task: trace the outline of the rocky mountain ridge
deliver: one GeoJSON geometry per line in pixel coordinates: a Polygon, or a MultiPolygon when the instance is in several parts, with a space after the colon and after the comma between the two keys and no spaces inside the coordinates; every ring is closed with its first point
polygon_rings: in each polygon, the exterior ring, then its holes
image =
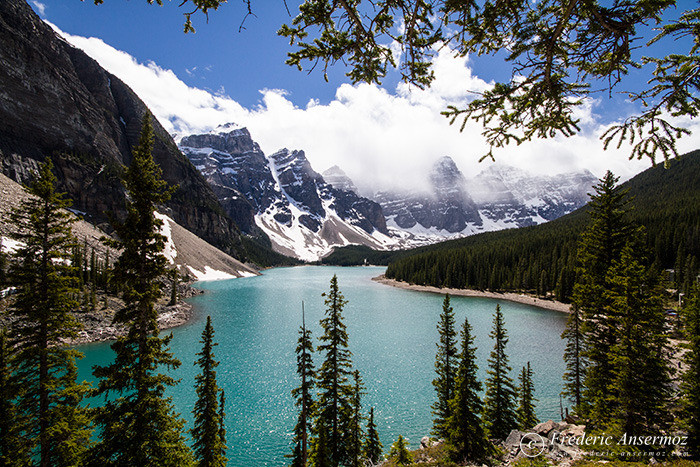
{"type": "Polygon", "coordinates": [[[359,196],[353,191],[335,187],[325,181],[324,177],[313,169],[303,151],[282,149],[266,157],[247,129],[229,125],[207,134],[185,136],[180,141],[180,149],[204,175],[230,216],[250,235],[262,232],[271,239],[274,250],[306,260],[315,260],[331,251],[332,247],[357,243],[385,249],[396,244],[389,232],[380,206],[375,202],[359,196]],[[251,208],[244,212],[240,209],[231,209],[227,199],[237,198],[239,204],[246,202],[251,208]]]}
{"type": "Polygon", "coordinates": [[[428,177],[427,188],[422,190],[384,191],[377,192],[374,199],[381,204],[387,219],[388,225],[418,235],[451,238],[487,231],[529,226],[555,219],[584,205],[589,200],[587,195],[597,178],[587,171],[547,176],[537,176],[513,167],[502,165],[493,165],[472,178],[467,179],[449,156],[445,156],[437,161],[428,177]]]}
{"type": "Polygon", "coordinates": [[[410,187],[404,192],[379,191],[372,200],[358,195],[356,185],[337,165],[320,174],[313,169],[303,151],[282,149],[267,157],[245,128],[231,123],[207,133],[183,137],[179,143],[181,150],[204,175],[228,213],[248,235],[258,235],[262,232],[270,239],[276,251],[307,260],[317,260],[336,246],[359,244],[378,249],[393,249],[422,245],[485,231],[538,224],[565,214],[585,204],[588,192],[596,179],[590,172],[566,174],[554,177],[534,176],[509,166],[493,166],[468,180],[449,156],[439,159],[427,176],[427,189],[420,190],[410,187]]]}
{"type": "MultiPolygon", "coordinates": [[[[20,183],[28,182],[39,163],[51,155],[55,166],[59,189],[68,193],[76,210],[84,212],[87,219],[96,224],[107,225],[107,213],[112,212],[119,216],[124,212],[124,191],[120,181],[121,168],[131,162],[131,150],[137,143],[146,106],[130,88],[79,49],[73,47],[57,35],[50,26],[43,22],[23,0],[3,0],[0,4],[0,148],[1,172],[20,183]]],[[[153,157],[163,171],[163,178],[177,189],[163,210],[176,222],[217,247],[240,258],[245,256],[239,229],[224,212],[215,194],[202,176],[180,152],[170,136],[154,118],[155,139],[153,157]]]]}

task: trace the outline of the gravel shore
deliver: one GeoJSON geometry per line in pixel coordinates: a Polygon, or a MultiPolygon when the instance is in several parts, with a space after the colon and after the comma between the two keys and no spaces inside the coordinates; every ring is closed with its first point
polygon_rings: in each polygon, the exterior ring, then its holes
{"type": "Polygon", "coordinates": [[[383,284],[403,289],[410,290],[443,294],[449,294],[455,296],[480,297],[505,300],[530,305],[545,309],[566,313],[570,313],[570,305],[561,302],[550,300],[546,300],[523,294],[511,293],[499,293],[467,289],[441,288],[430,286],[425,286],[412,284],[387,278],[383,275],[371,279],[374,281],[383,284]]]}

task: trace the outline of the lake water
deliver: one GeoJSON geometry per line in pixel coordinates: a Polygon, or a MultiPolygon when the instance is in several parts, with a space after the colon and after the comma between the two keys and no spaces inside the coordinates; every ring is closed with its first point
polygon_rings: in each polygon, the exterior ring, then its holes
{"type": "MultiPolygon", "coordinates": [[[[431,429],[430,405],[434,402],[434,361],[438,337],[436,327],[443,299],[441,295],[399,289],[375,283],[370,278],[382,274],[385,268],[373,267],[344,268],[309,266],[267,270],[262,276],[197,284],[208,293],[191,299],[198,311],[196,317],[186,325],[173,330],[172,351],[184,364],[173,374],[182,381],[168,392],[190,428],[195,397],[193,387],[196,369],[193,365],[207,313],[211,315],[216,332],[219,385],[226,391],[226,416],[229,466],[241,467],[286,465],[284,455],[290,452],[291,433],[297,417],[290,392],[297,384],[295,350],[301,318],[301,302],[305,302],[306,318],[315,340],[322,334],[318,323],[324,314],[323,292],[328,291],[331,277],[337,273],[340,289],[348,301],[344,314],[355,367],[360,370],[366,389],[362,404],[367,412],[374,405],[377,425],[385,450],[401,433],[414,447],[431,429]]],[[[530,360],[534,374],[538,415],[541,420],[559,419],[560,409],[559,395],[562,385],[564,343],[560,338],[567,315],[502,300],[501,304],[510,340],[507,347],[514,381],[520,369],[530,360]]],[[[489,336],[497,300],[454,296],[452,302],[459,328],[467,315],[474,331],[481,380],[485,379],[486,361],[493,344],[489,336]]],[[[108,343],[80,346],[86,357],[79,362],[81,379],[93,380],[89,370],[94,364],[107,364],[113,357],[108,343]]],[[[319,364],[322,356],[314,355],[314,363],[319,364]]]]}

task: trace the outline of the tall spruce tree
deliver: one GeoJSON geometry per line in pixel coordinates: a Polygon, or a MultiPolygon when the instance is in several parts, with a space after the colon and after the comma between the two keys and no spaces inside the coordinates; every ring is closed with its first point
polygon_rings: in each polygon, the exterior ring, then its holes
{"type": "Polygon", "coordinates": [[[586,363],[583,395],[579,409],[583,414],[594,419],[611,411],[607,394],[608,385],[613,377],[612,359],[610,357],[612,347],[616,345],[617,333],[609,315],[606,311],[605,291],[609,289],[608,273],[614,262],[619,259],[628,237],[633,234],[632,228],[626,218],[626,214],[628,202],[626,190],[621,190],[617,185],[618,179],[609,170],[595,186],[589,205],[590,225],[582,235],[577,256],[577,281],[574,287],[573,303],[583,313],[582,328],[585,340],[584,355],[586,363]]]}
{"type": "Polygon", "coordinates": [[[571,307],[571,313],[568,318],[566,327],[562,335],[562,339],[566,340],[566,345],[564,353],[564,358],[566,365],[566,370],[563,376],[565,381],[563,394],[569,397],[573,403],[575,412],[578,413],[580,410],[582,399],[584,377],[585,377],[584,341],[582,315],[578,305],[574,304],[571,307]]]}
{"type": "Polygon", "coordinates": [[[432,406],[432,412],[434,416],[432,433],[439,438],[447,439],[449,435],[449,430],[447,426],[451,413],[450,402],[454,396],[455,380],[458,363],[457,338],[454,313],[453,309],[450,305],[450,296],[446,293],[437,328],[439,336],[435,364],[435,369],[437,376],[432,383],[436,391],[437,399],[432,406]]]}
{"type": "Polygon", "coordinates": [[[390,451],[389,458],[393,460],[397,465],[408,465],[412,463],[413,459],[412,454],[408,450],[406,441],[400,434],[396,442],[391,445],[390,451]]]}
{"type": "Polygon", "coordinates": [[[518,394],[519,404],[516,413],[520,430],[527,430],[535,426],[538,422],[535,412],[535,403],[537,400],[534,396],[534,387],[530,362],[527,362],[527,366],[523,367],[519,375],[519,381],[518,394]]]}
{"type": "Polygon", "coordinates": [[[4,327],[0,331],[0,467],[10,467],[26,465],[30,463],[26,439],[22,434],[22,430],[24,422],[17,403],[21,392],[21,388],[13,376],[14,372],[14,352],[4,327]]]}
{"type": "Polygon", "coordinates": [[[350,381],[352,374],[351,352],[348,348],[348,337],[342,314],[343,307],[347,302],[339,290],[337,277],[335,274],[330,282],[330,291],[325,294],[326,316],[320,322],[324,332],[320,339],[322,343],[318,347],[318,352],[324,354],[324,360],[318,371],[317,385],[319,389],[314,430],[318,435],[313,447],[317,452],[314,457],[316,466],[327,465],[334,467],[347,464],[350,460],[349,428],[351,424],[353,387],[350,381]]]}
{"type": "Polygon", "coordinates": [[[481,415],[483,408],[478,393],[482,390],[482,385],[477,378],[476,349],[468,320],[465,318],[461,333],[462,347],[456,377],[454,397],[450,402],[451,412],[447,425],[449,436],[447,440],[451,457],[455,462],[464,463],[482,463],[489,454],[489,443],[485,433],[481,415]]]}
{"type": "Polygon", "coordinates": [[[16,384],[22,388],[17,404],[26,423],[23,434],[39,466],[76,465],[90,443],[91,431],[88,413],[81,403],[89,388],[86,383],[78,384],[75,360],[83,356],[64,342],[76,336],[79,325],[71,313],[77,306],[74,297],[78,294],[74,268],[69,261],[71,249],[75,242],[70,229],[74,219],[64,210],[72,203],[55,190],[55,179],[51,159],[40,165],[38,176],[28,190],[32,196],[10,215],[14,230],[10,235],[22,245],[14,254],[14,259],[10,273],[12,283],[18,290],[11,311],[17,319],[10,344],[15,350],[15,370],[16,384]]]}
{"type": "Polygon", "coordinates": [[[299,337],[296,349],[297,359],[297,373],[300,379],[300,386],[292,390],[292,395],[295,399],[295,404],[299,410],[298,420],[294,430],[294,446],[291,467],[307,467],[309,458],[309,439],[312,431],[313,411],[313,391],[315,384],[315,373],[312,356],[313,352],[312,334],[310,330],[306,328],[304,311],[302,302],[302,325],[299,331],[299,337]]]}
{"type": "Polygon", "coordinates": [[[123,181],[128,193],[126,204],[127,215],[123,222],[112,221],[119,240],[108,242],[110,246],[122,251],[114,265],[112,278],[119,285],[125,305],[115,315],[113,323],[128,326],[128,333],[111,345],[116,359],[109,365],[95,368],[94,375],[100,380],[96,395],[105,397],[105,405],[98,411],[96,420],[100,430],[99,442],[94,450],[92,462],[107,465],[178,466],[192,464],[193,458],[183,436],[184,421],[174,411],[172,401],[164,395],[166,387],[176,385],[176,380],[158,371],[163,368],[173,369],[181,364],[167,348],[173,334],[161,338],[158,334],[156,303],[161,296],[161,280],[167,273],[167,260],[162,254],[166,238],[159,233],[162,222],[153,215],[158,206],[170,199],[171,191],[161,177],[161,170],[155,163],[151,155],[154,136],[151,117],[148,113],[144,116],[139,144],[133,149],[131,165],[125,170],[123,181]]]}
{"type": "Polygon", "coordinates": [[[682,419],[688,434],[688,444],[687,449],[693,460],[700,461],[700,289],[695,285],[686,301],[684,312],[686,336],[689,344],[689,350],[686,354],[685,359],[688,367],[682,376],[682,388],[683,401],[682,419]]]}
{"type": "Polygon", "coordinates": [[[380,441],[374,418],[374,407],[371,407],[370,409],[366,432],[365,442],[363,448],[363,455],[365,459],[371,463],[371,465],[376,465],[382,460],[382,445],[380,441]]]}
{"type": "Polygon", "coordinates": [[[594,413],[596,424],[605,427],[619,427],[619,431],[630,436],[638,436],[656,429],[666,430],[669,422],[668,410],[671,391],[668,361],[669,345],[665,327],[662,292],[656,272],[643,265],[644,255],[630,243],[623,248],[620,259],[615,261],[608,275],[609,289],[605,292],[607,317],[616,331],[615,343],[610,350],[612,377],[608,384],[606,395],[609,413],[594,413]]]}
{"type": "Polygon", "coordinates": [[[352,413],[349,428],[349,438],[348,436],[350,458],[348,465],[352,467],[360,467],[362,464],[362,449],[364,434],[362,428],[362,424],[363,418],[361,410],[362,409],[361,398],[364,393],[364,386],[358,369],[353,372],[353,389],[351,399],[352,413]]]}
{"type": "Polygon", "coordinates": [[[213,342],[214,332],[210,316],[209,315],[202,336],[202,350],[196,354],[199,358],[195,361],[195,365],[199,366],[201,373],[196,376],[195,387],[197,398],[193,412],[194,418],[194,426],[191,431],[195,458],[199,467],[222,467],[226,465],[227,459],[225,455],[226,448],[225,441],[220,435],[220,430],[223,420],[224,408],[219,406],[219,395],[221,391],[217,383],[215,368],[220,364],[215,359],[213,348],[218,344],[213,342]]]}
{"type": "Polygon", "coordinates": [[[493,328],[489,335],[495,341],[494,348],[489,357],[486,384],[486,390],[484,402],[484,421],[490,438],[505,439],[513,429],[517,428],[518,424],[515,410],[514,401],[517,393],[509,374],[511,370],[506,353],[506,347],[508,339],[503,316],[499,305],[497,305],[493,321],[493,328]]]}

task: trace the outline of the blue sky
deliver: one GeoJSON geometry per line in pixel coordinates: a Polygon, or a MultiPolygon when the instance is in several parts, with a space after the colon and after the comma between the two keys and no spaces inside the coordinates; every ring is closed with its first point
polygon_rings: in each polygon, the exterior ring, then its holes
{"type": "MultiPolygon", "coordinates": [[[[281,24],[291,21],[282,0],[253,1],[254,15],[247,18],[242,31],[238,30],[246,11],[244,2],[232,0],[206,18],[198,13],[192,17],[197,34],[182,33],[184,7],[178,8],[179,1],[165,1],[165,6],[150,5],[144,0],[107,0],[97,7],[91,0],[34,0],[29,2],[44,19],[56,26],[64,36],[134,88],[168,130],[180,134],[212,130],[216,125],[233,121],[248,128],[267,154],[283,147],[303,149],[317,171],[339,164],[361,188],[368,190],[394,183],[421,183],[432,162],[445,155],[451,156],[468,178],[489,167],[492,162],[476,162],[487,150],[478,126],[469,124],[462,134],[438,114],[449,104],[465,102],[471,91],[486,90],[495,79],[507,77],[508,70],[499,58],[466,57],[455,60],[446,49],[433,60],[438,79],[430,90],[420,91],[397,82],[395,74],[388,77],[382,86],[350,85],[340,65],[330,70],[328,83],[319,70],[307,75],[283,63],[290,49],[287,40],[275,34],[281,24]]],[[[649,161],[627,161],[628,148],[604,152],[598,137],[610,122],[628,116],[636,109],[619,94],[598,93],[580,109],[583,132],[575,137],[538,141],[497,151],[497,161],[537,173],[550,174],[587,169],[600,176],[609,168],[625,179],[650,166],[649,161]]],[[[632,73],[630,83],[643,83],[647,79],[647,71],[632,73]]],[[[692,136],[678,145],[681,151],[697,148],[692,136]]],[[[288,0],[294,16],[296,3],[288,0]]]]}

